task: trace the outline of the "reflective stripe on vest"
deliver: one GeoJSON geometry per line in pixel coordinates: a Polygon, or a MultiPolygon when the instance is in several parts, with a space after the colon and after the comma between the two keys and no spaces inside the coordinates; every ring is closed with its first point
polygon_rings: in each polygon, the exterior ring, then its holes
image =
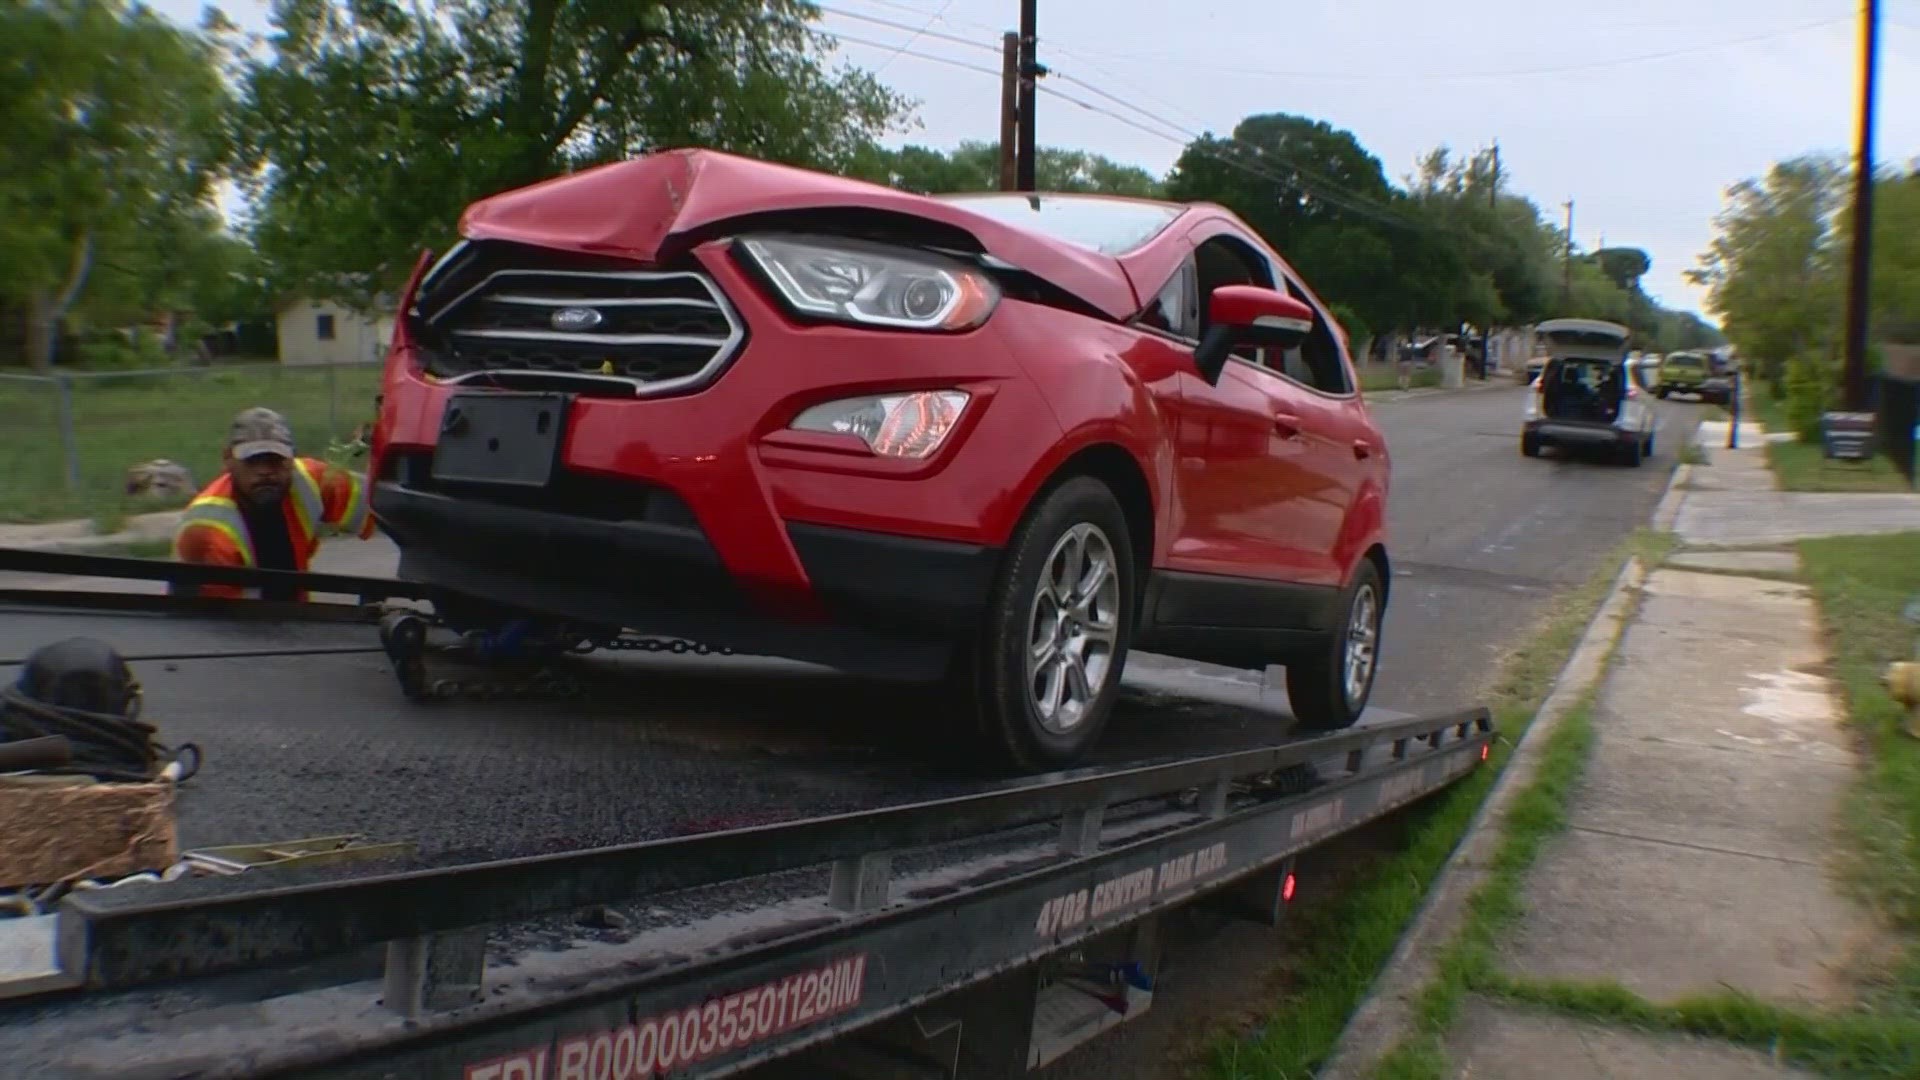
{"type": "Polygon", "coordinates": [[[232,541],[239,553],[244,566],[253,567],[256,561],[254,549],[243,517],[232,498],[218,495],[204,495],[195,499],[183,513],[181,523],[176,533],[174,554],[176,559],[180,557],[179,539],[191,528],[211,528],[225,535],[232,541]]]}
{"type": "Polygon", "coordinates": [[[362,484],[359,475],[350,470],[344,470],[348,479],[350,504],[348,515],[340,527],[343,534],[350,537],[359,537],[366,526],[370,511],[369,501],[365,498],[362,484]]]}
{"type": "Polygon", "coordinates": [[[318,478],[311,472],[306,459],[295,459],[294,481],[290,486],[298,533],[292,538],[303,552],[309,551],[317,540],[319,524],[324,520],[324,502],[318,478]]]}

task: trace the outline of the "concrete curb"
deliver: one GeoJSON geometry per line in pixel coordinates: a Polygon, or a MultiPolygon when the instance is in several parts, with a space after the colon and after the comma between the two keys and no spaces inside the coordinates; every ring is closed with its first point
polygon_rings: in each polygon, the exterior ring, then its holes
{"type": "Polygon", "coordinates": [[[1668,486],[1652,517],[1652,527],[1659,531],[1672,531],[1684,503],[1689,493],[1687,483],[1694,468],[1693,464],[1683,463],[1676,467],[1670,478],[1668,486]]]}
{"type": "MultiPolygon", "coordinates": [[[[1502,837],[1509,805],[1538,772],[1548,736],[1577,702],[1598,686],[1632,607],[1633,594],[1652,570],[1636,555],[1623,566],[1602,603],[1453,854],[1429,890],[1425,901],[1349,1022],[1329,1058],[1315,1074],[1318,1080],[1364,1080],[1412,1027],[1413,1010],[1421,993],[1436,975],[1441,954],[1455,938],[1468,912],[1468,904],[1486,879],[1502,837]]],[[[1685,494],[1678,486],[1684,464],[1673,472],[1655,517],[1656,528],[1669,503],[1674,517],[1685,494]]]]}

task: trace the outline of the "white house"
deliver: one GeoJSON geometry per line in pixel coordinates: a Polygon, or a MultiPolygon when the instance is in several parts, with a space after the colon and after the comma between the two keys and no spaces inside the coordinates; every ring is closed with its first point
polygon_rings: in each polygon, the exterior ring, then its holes
{"type": "Polygon", "coordinates": [[[370,317],[336,301],[293,299],[282,303],[275,314],[279,359],[286,364],[307,364],[377,362],[383,355],[393,333],[394,316],[383,308],[370,317]]]}

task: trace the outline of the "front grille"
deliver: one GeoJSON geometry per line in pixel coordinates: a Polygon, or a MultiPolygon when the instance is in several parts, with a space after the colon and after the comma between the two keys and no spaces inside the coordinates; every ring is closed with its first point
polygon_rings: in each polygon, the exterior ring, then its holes
{"type": "Polygon", "coordinates": [[[585,376],[627,383],[643,396],[696,388],[717,375],[744,339],[744,328],[723,295],[707,277],[696,272],[617,269],[597,260],[565,267],[553,252],[531,259],[518,246],[472,245],[483,250],[466,253],[424,291],[416,308],[429,372],[444,380],[460,381],[479,376],[498,382],[498,376],[585,376]]]}

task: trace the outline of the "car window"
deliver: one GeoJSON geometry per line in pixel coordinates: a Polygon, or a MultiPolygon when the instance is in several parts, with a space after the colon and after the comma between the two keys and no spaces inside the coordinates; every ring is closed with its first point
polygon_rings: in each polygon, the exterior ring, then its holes
{"type": "Polygon", "coordinates": [[[1333,327],[1314,305],[1300,284],[1289,279],[1287,283],[1288,293],[1315,311],[1313,328],[1300,347],[1288,351],[1284,370],[1292,378],[1325,393],[1339,394],[1351,392],[1347,372],[1333,327]]]}
{"type": "Polygon", "coordinates": [[[1159,292],[1137,319],[1139,324],[1188,340],[1197,341],[1200,336],[1200,319],[1193,261],[1189,258],[1183,261],[1159,292]]]}

